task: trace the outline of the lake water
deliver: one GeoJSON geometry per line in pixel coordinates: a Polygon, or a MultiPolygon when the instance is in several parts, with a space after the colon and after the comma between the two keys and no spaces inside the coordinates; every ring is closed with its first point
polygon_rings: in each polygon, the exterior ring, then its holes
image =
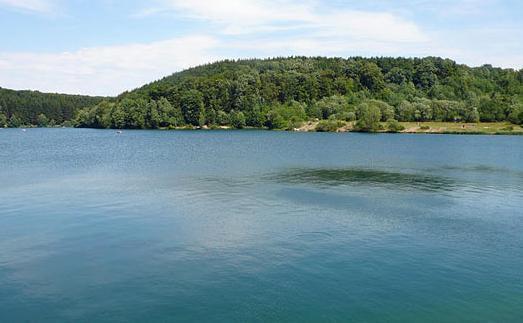
{"type": "Polygon", "coordinates": [[[121,322],[210,321],[235,322],[275,321],[456,322],[520,322],[523,318],[523,136],[490,136],[325,134],[257,131],[123,131],[75,129],[1,129],[0,140],[0,322],[121,322]]]}

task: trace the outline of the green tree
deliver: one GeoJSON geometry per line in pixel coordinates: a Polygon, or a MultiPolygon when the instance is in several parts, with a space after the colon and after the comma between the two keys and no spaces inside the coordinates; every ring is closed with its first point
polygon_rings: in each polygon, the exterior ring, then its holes
{"type": "Polygon", "coordinates": [[[467,122],[477,123],[480,122],[480,116],[479,112],[477,108],[473,107],[465,112],[464,116],[464,120],[467,122]]]}
{"type": "Polygon", "coordinates": [[[419,88],[424,89],[428,89],[435,85],[437,81],[437,69],[432,59],[429,58],[421,60],[420,64],[416,68],[414,74],[414,82],[419,88]]]}
{"type": "Polygon", "coordinates": [[[232,111],[230,117],[231,122],[231,126],[237,129],[241,129],[245,127],[246,125],[246,119],[244,114],[240,111],[241,112],[232,111]]]}
{"type": "Polygon", "coordinates": [[[49,119],[44,115],[46,114],[39,114],[37,117],[37,123],[38,127],[47,127],[49,124],[49,119]]]}
{"type": "Polygon", "coordinates": [[[180,108],[175,108],[166,98],[162,98],[157,102],[157,106],[160,118],[160,127],[179,127],[185,125],[184,118],[182,112],[180,108]]]}
{"type": "Polygon", "coordinates": [[[147,108],[146,119],[145,124],[146,122],[146,127],[150,129],[155,129],[159,128],[161,121],[161,119],[158,107],[157,101],[151,100],[147,103],[147,108]]]}
{"type": "Polygon", "coordinates": [[[259,104],[257,104],[252,107],[246,111],[245,115],[246,119],[246,123],[248,126],[255,127],[263,127],[266,121],[266,114],[263,107],[259,104]]]}
{"type": "Polygon", "coordinates": [[[88,109],[85,109],[78,111],[77,115],[74,121],[74,125],[78,127],[90,127],[92,126],[92,122],[90,119],[89,111],[88,109]]]}
{"type": "Polygon", "coordinates": [[[508,121],[515,124],[519,124],[521,123],[521,119],[520,116],[523,112],[523,103],[519,104],[512,104],[510,112],[508,116],[508,121]]]}
{"type": "Polygon", "coordinates": [[[0,128],[3,128],[7,126],[8,122],[6,115],[4,113],[0,112],[0,128]]]}
{"type": "Polygon", "coordinates": [[[344,112],[351,112],[347,98],[339,95],[336,95],[328,97],[324,98],[317,102],[313,105],[313,109],[309,109],[309,116],[322,119],[328,119],[332,115],[340,114],[344,112]]]}
{"type": "Polygon", "coordinates": [[[415,112],[416,110],[414,106],[411,102],[404,100],[397,107],[395,112],[396,118],[397,120],[404,121],[414,121],[415,119],[415,112]]]}
{"type": "Polygon", "coordinates": [[[107,101],[103,101],[90,109],[90,118],[92,123],[91,127],[106,129],[104,128],[110,128],[112,123],[111,115],[112,103],[107,101]]]}
{"type": "Polygon", "coordinates": [[[395,83],[393,84],[401,85],[407,82],[408,78],[405,70],[399,67],[393,67],[385,76],[386,81],[390,83],[395,83]]]}
{"type": "Polygon", "coordinates": [[[429,121],[433,119],[433,112],[430,100],[417,98],[415,102],[413,103],[414,111],[414,117],[416,121],[429,121]]]}
{"type": "Polygon", "coordinates": [[[278,111],[272,110],[267,114],[265,126],[270,129],[286,129],[288,126],[288,122],[282,117],[278,111]]]}
{"type": "Polygon", "coordinates": [[[371,91],[376,92],[382,90],[385,84],[383,75],[381,70],[377,64],[373,62],[369,62],[363,61],[361,64],[359,71],[359,77],[361,85],[371,91]]]}
{"type": "Polygon", "coordinates": [[[394,108],[385,102],[384,102],[380,100],[367,100],[366,103],[379,109],[381,114],[381,120],[384,121],[394,118],[394,112],[395,114],[394,108]]]}
{"type": "Polygon", "coordinates": [[[397,120],[393,119],[389,119],[387,122],[387,128],[389,132],[399,132],[405,129],[397,120]]]}
{"type": "Polygon", "coordinates": [[[11,128],[17,128],[21,126],[22,126],[22,121],[19,117],[14,114],[13,114],[9,120],[8,126],[11,128]]]}
{"type": "Polygon", "coordinates": [[[113,106],[113,107],[110,114],[111,116],[112,124],[112,128],[118,129],[122,129],[126,127],[126,116],[125,112],[120,104],[117,104],[113,106]]]}
{"type": "Polygon", "coordinates": [[[230,125],[231,121],[230,120],[229,114],[228,114],[225,112],[220,110],[217,114],[217,123],[222,126],[225,126],[230,125]]]}
{"type": "Polygon", "coordinates": [[[194,126],[200,126],[201,117],[204,112],[204,108],[203,97],[201,93],[197,90],[189,90],[181,96],[181,102],[180,100],[182,112],[186,122],[194,126]]]}
{"type": "Polygon", "coordinates": [[[125,115],[125,127],[133,129],[144,129],[146,124],[146,119],[147,102],[143,99],[125,99],[120,102],[121,106],[125,115]]]}
{"type": "Polygon", "coordinates": [[[381,127],[380,123],[381,117],[381,113],[379,107],[375,105],[367,103],[361,103],[357,108],[358,120],[356,124],[356,129],[360,131],[367,132],[373,132],[378,131],[381,127]]]}

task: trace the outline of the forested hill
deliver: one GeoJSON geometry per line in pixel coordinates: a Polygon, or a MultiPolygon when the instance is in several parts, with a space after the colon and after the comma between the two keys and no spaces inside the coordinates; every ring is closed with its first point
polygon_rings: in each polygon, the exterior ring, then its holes
{"type": "Polygon", "coordinates": [[[40,125],[45,126],[51,124],[61,124],[74,118],[78,110],[82,108],[93,106],[105,99],[101,97],[93,97],[87,96],[44,93],[36,91],[18,91],[0,88],[0,128],[7,125],[13,127],[33,125],[40,125]]]}
{"type": "Polygon", "coordinates": [[[230,125],[236,127],[250,126],[287,129],[294,127],[304,121],[312,119],[324,119],[350,121],[370,115],[383,121],[395,119],[401,121],[510,121],[516,123],[523,122],[523,70],[502,69],[487,65],[475,68],[457,64],[453,60],[430,57],[421,59],[413,58],[321,58],[292,57],[258,60],[224,61],[188,69],[119,96],[115,102],[104,102],[90,109],[83,110],[77,118],[78,126],[90,127],[141,128],[230,125]]]}

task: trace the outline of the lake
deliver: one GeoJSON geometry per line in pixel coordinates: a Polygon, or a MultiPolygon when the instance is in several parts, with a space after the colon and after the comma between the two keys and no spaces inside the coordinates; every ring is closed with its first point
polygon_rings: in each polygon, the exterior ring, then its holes
{"type": "Polygon", "coordinates": [[[77,129],[0,129],[0,322],[125,322],[206,321],[229,322],[286,321],[297,322],[340,321],[383,322],[518,322],[523,316],[523,137],[333,133],[300,133],[257,131],[124,131],[77,129]]]}

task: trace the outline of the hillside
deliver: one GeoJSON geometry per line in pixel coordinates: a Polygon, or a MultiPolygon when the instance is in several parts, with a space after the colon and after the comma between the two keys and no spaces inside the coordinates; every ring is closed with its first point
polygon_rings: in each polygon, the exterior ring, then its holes
{"type": "Polygon", "coordinates": [[[71,121],[79,109],[95,105],[102,101],[105,98],[87,96],[44,93],[36,91],[18,91],[0,88],[0,128],[7,125],[16,127],[21,126],[36,125],[40,124],[44,125],[51,123],[61,124],[66,121],[71,121]]]}
{"type": "Polygon", "coordinates": [[[77,119],[77,126],[107,128],[150,128],[196,126],[264,127],[282,129],[292,129],[309,120],[322,119],[348,121],[358,120],[358,130],[375,130],[379,121],[397,120],[403,122],[419,121],[485,122],[506,121],[520,124],[523,120],[523,70],[501,69],[488,65],[474,68],[458,64],[451,60],[433,57],[423,58],[355,58],[291,57],[283,58],[224,61],[188,69],[119,96],[115,102],[103,102],[89,109],[82,110],[77,119]]]}

